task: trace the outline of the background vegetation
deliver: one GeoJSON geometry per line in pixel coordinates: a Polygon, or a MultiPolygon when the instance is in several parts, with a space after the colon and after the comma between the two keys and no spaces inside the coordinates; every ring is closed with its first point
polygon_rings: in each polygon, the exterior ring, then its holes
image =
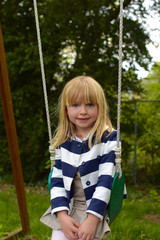
{"type": "MultiPolygon", "coordinates": [[[[128,199],[124,201],[122,209],[119,215],[111,225],[111,233],[108,237],[104,236],[103,240],[160,240],[159,232],[160,216],[160,197],[158,193],[160,189],[155,187],[147,186],[142,186],[140,187],[128,187],[128,199]]],[[[46,239],[49,240],[51,235],[51,229],[40,222],[39,219],[49,206],[49,199],[48,190],[41,187],[30,187],[26,186],[26,195],[28,206],[28,210],[29,214],[31,231],[22,240],[42,240],[46,239]]],[[[15,190],[13,186],[9,185],[3,185],[3,189],[0,192],[0,210],[1,214],[0,221],[0,239],[8,233],[13,231],[21,227],[20,220],[18,213],[18,208],[16,198],[15,190]]]]}
{"type": "MultiPolygon", "coordinates": [[[[45,0],[47,1],[38,0],[38,6],[44,59],[52,127],[53,133],[57,122],[57,100],[64,85],[71,78],[78,75],[89,75],[95,78],[102,86],[105,92],[110,108],[110,115],[113,125],[116,126],[116,118],[118,51],[119,5],[118,1],[62,0],[45,0]]],[[[36,35],[33,5],[30,0],[2,0],[0,3],[0,18],[2,26],[8,69],[15,115],[24,179],[26,183],[36,183],[47,178],[48,170],[46,167],[49,157],[48,150],[48,137],[41,79],[36,35]]],[[[155,63],[148,77],[142,81],[138,78],[136,67],[138,65],[146,69],[151,61],[146,45],[151,41],[148,33],[143,24],[148,13],[153,14],[160,9],[159,1],[151,1],[149,13],[145,8],[142,0],[133,1],[129,0],[124,0],[124,29],[123,58],[124,62],[123,69],[122,100],[127,100],[160,99],[159,82],[160,63],[155,63]]],[[[159,107],[159,102],[145,103],[137,102],[138,109],[137,116],[138,127],[137,144],[137,182],[147,181],[149,183],[159,183],[160,165],[160,152],[159,147],[160,133],[158,125],[160,116],[157,110],[159,107]]],[[[134,132],[135,113],[134,102],[130,103],[122,103],[122,108],[121,129],[123,144],[123,167],[127,181],[133,183],[134,163],[134,143],[135,139],[134,132]]],[[[3,116],[2,106],[0,106],[0,177],[5,181],[12,181],[12,173],[3,116]]]]}
{"type": "MultiPolygon", "coordinates": [[[[123,71],[121,121],[121,132],[123,144],[122,160],[127,184],[128,199],[124,201],[123,208],[119,216],[111,226],[112,233],[108,239],[135,240],[159,240],[160,206],[159,184],[160,168],[160,132],[159,128],[160,116],[159,110],[160,88],[160,63],[154,63],[147,79],[138,79],[136,66],[147,69],[152,60],[145,45],[151,42],[148,31],[144,26],[147,14],[154,14],[160,11],[160,5],[159,0],[150,1],[150,7],[148,11],[144,8],[144,0],[124,0],[123,71]],[[131,187],[134,181],[135,174],[138,186],[131,187]],[[137,135],[135,140],[135,118],[137,122],[137,135]],[[136,168],[135,173],[135,142],[137,155],[136,168]],[[134,111],[137,105],[137,112],[134,111]]],[[[78,75],[89,75],[95,78],[103,87],[110,107],[110,115],[112,123],[116,127],[117,98],[118,52],[119,2],[115,0],[75,0],[38,0],[38,7],[47,84],[51,122],[53,133],[57,122],[57,101],[63,87],[68,80],[78,75]]],[[[49,205],[49,194],[46,188],[49,169],[48,137],[44,104],[37,43],[33,6],[32,1],[28,0],[0,0],[0,19],[2,26],[6,55],[9,76],[21,157],[26,193],[32,236],[26,236],[23,240],[44,239],[50,239],[51,230],[40,223],[39,219],[49,205]]],[[[0,100],[0,238],[21,226],[19,217],[16,196],[14,186],[6,183],[12,183],[13,179],[2,108],[0,100]]]]}

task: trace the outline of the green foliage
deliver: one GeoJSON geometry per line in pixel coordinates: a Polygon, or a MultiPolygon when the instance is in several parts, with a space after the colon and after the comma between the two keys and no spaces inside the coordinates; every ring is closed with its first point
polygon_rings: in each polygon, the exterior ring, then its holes
{"type": "Polygon", "coordinates": [[[160,202],[160,196],[157,190],[155,189],[151,189],[149,193],[150,198],[152,201],[153,202],[160,202]]]}
{"type": "MultiPolygon", "coordinates": [[[[143,239],[144,240],[149,239],[156,240],[160,240],[158,233],[159,231],[160,215],[159,192],[160,189],[155,187],[151,188],[147,185],[148,186],[131,187],[127,187],[128,199],[124,200],[123,206],[121,211],[117,218],[111,225],[111,233],[108,237],[104,236],[103,240],[109,239],[110,240],[139,240],[143,239]]],[[[34,188],[32,187],[26,186],[26,196],[28,208],[30,222],[31,232],[23,239],[35,239],[39,240],[50,239],[51,233],[51,229],[44,225],[39,220],[43,213],[46,211],[50,204],[48,189],[43,188],[38,186],[34,188]]],[[[0,198],[0,210],[1,214],[0,223],[1,236],[3,236],[8,232],[15,230],[21,226],[19,217],[18,213],[18,209],[15,190],[13,186],[7,185],[1,185],[0,198]]]]}
{"type": "Polygon", "coordinates": [[[139,183],[145,182],[155,184],[159,184],[160,164],[160,152],[159,148],[160,138],[159,124],[160,118],[159,112],[160,104],[160,63],[155,63],[152,68],[147,78],[143,79],[141,83],[143,90],[140,95],[137,94],[132,91],[130,94],[124,93],[122,94],[121,115],[121,125],[122,147],[122,157],[123,169],[125,172],[127,181],[132,182],[132,178],[135,166],[135,146],[136,148],[136,159],[137,181],[139,183]],[[137,135],[135,139],[135,124],[137,127],[137,135]]]}
{"type": "Polygon", "coordinates": [[[0,224],[0,236],[1,238],[4,234],[3,230],[2,232],[3,226],[3,224],[0,224]]]}
{"type": "Polygon", "coordinates": [[[148,76],[143,81],[144,86],[145,90],[145,96],[148,100],[149,99],[153,100],[160,99],[160,74],[159,76],[160,72],[160,62],[156,62],[152,67],[150,72],[148,76]]]}
{"type": "MultiPolygon", "coordinates": [[[[123,207],[121,212],[111,227],[112,233],[111,231],[111,235],[107,238],[103,238],[106,239],[112,240],[119,239],[117,240],[124,239],[122,240],[129,239],[145,239],[143,240],[149,239],[156,240],[160,239],[157,234],[159,230],[158,229],[160,218],[160,211],[159,204],[152,201],[152,194],[153,189],[148,188],[144,186],[145,187],[133,188],[128,188],[128,199],[124,201],[123,207]]],[[[159,192],[158,188],[156,191],[159,192]]]]}
{"type": "Polygon", "coordinates": [[[20,226],[20,219],[19,214],[17,201],[14,187],[12,186],[8,186],[4,185],[3,188],[1,184],[0,197],[0,210],[1,214],[0,221],[1,231],[0,231],[2,236],[3,236],[9,231],[14,231],[14,230],[19,228],[20,226]],[[11,226],[8,228],[7,224],[11,226]]]}
{"type": "MultiPolygon", "coordinates": [[[[102,1],[48,0],[44,1],[40,0],[38,3],[38,8],[41,31],[42,44],[49,102],[49,107],[51,115],[52,133],[57,125],[57,101],[63,86],[70,79],[75,76],[84,74],[93,76],[103,87],[109,104],[111,109],[110,113],[112,122],[116,127],[116,114],[117,110],[115,101],[117,97],[118,54],[119,4],[115,1],[102,1]]],[[[48,173],[45,168],[46,162],[49,158],[48,147],[48,139],[46,118],[41,80],[35,25],[33,6],[30,0],[23,1],[19,0],[2,0],[0,4],[0,13],[10,82],[18,136],[22,163],[25,182],[36,182],[48,173]]],[[[129,65],[129,70],[123,69],[123,76],[124,82],[122,88],[123,93],[132,90],[139,94],[142,90],[139,81],[135,72],[135,61],[141,66],[146,68],[150,60],[146,45],[150,41],[146,32],[139,21],[139,18],[145,14],[145,10],[142,6],[143,1],[139,0],[136,4],[136,12],[134,2],[127,0],[124,3],[125,14],[124,15],[124,61],[127,61],[129,65]]],[[[0,115],[1,133],[0,141],[3,142],[0,154],[0,163],[1,167],[0,172],[3,178],[7,175],[11,175],[11,167],[9,167],[9,156],[4,124],[1,110],[0,115]]],[[[129,146],[129,139],[125,142],[125,147],[129,146]]],[[[128,120],[127,126],[131,127],[128,120]]]]}
{"type": "Polygon", "coordinates": [[[143,98],[154,102],[142,102],[138,107],[138,161],[138,165],[140,169],[145,169],[146,173],[152,177],[152,183],[154,184],[159,182],[160,166],[160,148],[159,150],[160,136],[159,126],[160,118],[159,112],[160,104],[160,76],[159,78],[160,70],[160,63],[155,63],[152,68],[151,72],[148,76],[143,82],[145,92],[144,93],[143,98]]]}
{"type": "MultiPolygon", "coordinates": [[[[50,202],[48,190],[44,190],[43,186],[42,188],[37,186],[36,188],[28,187],[26,187],[26,195],[30,225],[30,229],[31,227],[32,234],[36,239],[43,240],[45,234],[46,238],[44,239],[48,239],[51,234],[51,229],[42,224],[39,220],[42,215],[47,209],[47,207],[49,207],[50,202]]],[[[20,228],[21,226],[20,218],[18,209],[18,205],[16,196],[16,192],[14,186],[8,185],[1,185],[0,198],[0,210],[1,214],[0,221],[0,230],[1,230],[0,236],[4,236],[13,231],[20,228]]]]}

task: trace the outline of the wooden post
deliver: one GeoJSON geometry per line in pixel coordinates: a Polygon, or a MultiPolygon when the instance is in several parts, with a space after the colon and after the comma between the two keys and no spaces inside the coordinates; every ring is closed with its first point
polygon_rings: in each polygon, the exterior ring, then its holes
{"type": "Polygon", "coordinates": [[[24,185],[20,156],[16,129],[12,101],[11,96],[10,87],[7,69],[3,39],[1,25],[0,23],[0,93],[2,104],[4,116],[6,130],[7,134],[8,142],[9,147],[13,173],[14,177],[14,181],[16,189],[20,215],[22,227],[22,231],[25,233],[30,230],[29,221],[25,194],[24,185]]]}

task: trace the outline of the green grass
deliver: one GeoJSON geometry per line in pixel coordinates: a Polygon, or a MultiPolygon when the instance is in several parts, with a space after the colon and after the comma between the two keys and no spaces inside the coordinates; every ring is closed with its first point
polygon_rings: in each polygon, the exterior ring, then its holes
{"type": "Polygon", "coordinates": [[[124,201],[122,210],[121,212],[115,221],[111,226],[111,233],[109,237],[103,239],[114,240],[160,240],[160,234],[159,236],[160,230],[160,197],[157,190],[151,189],[146,189],[128,188],[127,193],[128,191],[128,199],[124,201]]]}
{"type": "MultiPolygon", "coordinates": [[[[26,187],[26,195],[28,211],[31,231],[28,236],[32,235],[35,239],[39,240],[50,239],[51,231],[51,229],[46,226],[39,221],[40,218],[47,209],[48,208],[50,203],[48,190],[43,188],[40,188],[26,187]]],[[[21,227],[21,225],[16,194],[15,187],[11,185],[0,185],[0,239],[8,233],[9,233],[21,227]]]]}
{"type": "MultiPolygon", "coordinates": [[[[132,187],[127,188],[128,195],[128,199],[124,201],[122,210],[116,220],[112,223],[111,228],[111,233],[108,237],[104,237],[103,240],[160,240],[160,192],[158,188],[132,187]]],[[[31,232],[23,239],[28,240],[26,239],[48,240],[50,239],[51,229],[41,223],[39,219],[49,206],[50,203],[48,190],[41,187],[26,187],[26,194],[30,223],[31,232]]],[[[20,219],[19,215],[15,189],[13,185],[0,185],[0,238],[9,232],[11,232],[21,227],[20,219]]]]}

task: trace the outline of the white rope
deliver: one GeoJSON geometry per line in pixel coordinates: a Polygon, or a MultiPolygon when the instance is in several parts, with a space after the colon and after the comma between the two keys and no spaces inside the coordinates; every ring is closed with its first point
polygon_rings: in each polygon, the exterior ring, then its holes
{"type": "Polygon", "coordinates": [[[117,115],[117,147],[115,151],[116,157],[116,169],[119,173],[120,177],[122,173],[121,170],[121,154],[120,139],[119,141],[120,135],[120,118],[121,100],[121,91],[122,73],[122,57],[123,51],[122,53],[123,37],[123,0],[120,0],[120,15],[119,32],[119,61],[118,78],[118,98],[117,115]]]}
{"type": "Polygon", "coordinates": [[[35,18],[37,34],[38,46],[39,51],[40,63],[42,79],[43,88],[45,104],[46,113],[48,129],[49,139],[50,142],[52,137],[51,128],[50,117],[49,113],[48,100],[46,86],[45,74],[44,67],[43,59],[42,48],[41,42],[40,31],[38,16],[37,4],[36,0],[33,0],[34,8],[35,18]]]}

